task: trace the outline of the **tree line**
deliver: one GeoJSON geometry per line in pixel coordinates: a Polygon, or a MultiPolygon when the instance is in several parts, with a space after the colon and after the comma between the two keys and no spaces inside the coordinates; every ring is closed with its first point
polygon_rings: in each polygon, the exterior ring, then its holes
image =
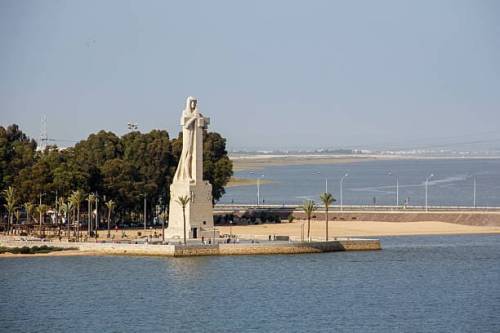
{"type": "MultiPolygon", "coordinates": [[[[37,149],[37,142],[21,131],[16,124],[5,127],[0,126],[0,193],[5,194],[0,197],[1,206],[8,212],[10,207],[16,211],[34,204],[39,206],[41,202],[49,207],[57,207],[56,198],[71,198],[78,190],[78,198],[87,199],[90,195],[99,197],[103,203],[112,200],[115,213],[121,220],[134,220],[134,216],[142,211],[145,197],[149,215],[158,204],[166,205],[169,201],[169,187],[172,181],[182,149],[182,133],[176,138],[171,139],[166,130],[153,130],[147,133],[132,131],[120,137],[112,132],[102,130],[89,136],[71,147],[62,149],[54,145],[48,146],[42,151],[37,149]],[[9,190],[11,198],[15,203],[8,203],[6,199],[9,190]]],[[[212,183],[212,192],[214,203],[225,193],[224,187],[232,175],[232,163],[227,155],[225,138],[214,132],[205,132],[203,151],[204,163],[203,168],[204,178],[212,183]]],[[[72,200],[75,205],[79,201],[72,200]]]]}

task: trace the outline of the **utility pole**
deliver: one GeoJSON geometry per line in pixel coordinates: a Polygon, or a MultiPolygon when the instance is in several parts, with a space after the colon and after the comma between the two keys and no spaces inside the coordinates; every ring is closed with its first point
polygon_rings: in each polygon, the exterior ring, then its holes
{"type": "Polygon", "coordinates": [[[473,182],[473,207],[476,208],[476,177],[474,177],[473,182]]]}
{"type": "Polygon", "coordinates": [[[96,191],[96,200],[95,198],[96,204],[96,213],[95,228],[96,240],[97,238],[97,234],[99,226],[99,216],[98,214],[99,210],[98,201],[99,203],[98,194],[96,191]]]}
{"type": "Polygon", "coordinates": [[[343,211],[343,182],[346,177],[348,177],[348,173],[347,173],[341,178],[340,183],[340,210],[343,211]]]}
{"type": "MultiPolygon", "coordinates": [[[[55,193],[55,224],[58,225],[58,190],[56,190],[55,193]]],[[[60,230],[59,228],[58,230],[60,230]]]]}
{"type": "Polygon", "coordinates": [[[40,229],[40,238],[42,234],[42,211],[41,207],[42,203],[42,193],[40,193],[39,198],[39,213],[40,229]]]}
{"type": "Polygon", "coordinates": [[[425,211],[428,212],[428,183],[430,179],[435,175],[431,174],[426,178],[425,185],[425,211]]]}
{"type": "Polygon", "coordinates": [[[144,230],[146,230],[147,218],[147,211],[146,206],[147,202],[146,193],[144,193],[144,230]]]}

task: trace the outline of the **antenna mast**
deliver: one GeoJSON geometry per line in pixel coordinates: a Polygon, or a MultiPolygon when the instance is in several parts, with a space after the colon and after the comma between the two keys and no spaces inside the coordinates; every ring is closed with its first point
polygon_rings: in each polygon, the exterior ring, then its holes
{"type": "Polygon", "coordinates": [[[46,115],[43,115],[41,121],[41,125],[40,140],[39,147],[40,145],[40,150],[44,151],[46,149],[48,140],[47,127],[47,119],[46,115]]]}

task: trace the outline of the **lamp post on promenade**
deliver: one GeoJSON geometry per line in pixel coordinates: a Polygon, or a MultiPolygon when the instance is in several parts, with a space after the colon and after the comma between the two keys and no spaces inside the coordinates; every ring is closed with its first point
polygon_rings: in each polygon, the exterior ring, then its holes
{"type": "Polygon", "coordinates": [[[400,206],[399,205],[399,176],[397,175],[395,175],[390,171],[388,172],[389,176],[390,176],[394,175],[395,176],[396,180],[396,207],[400,206]]]}
{"type": "Polygon", "coordinates": [[[99,220],[99,205],[98,207],[99,199],[97,191],[95,194],[96,216],[95,221],[95,234],[96,240],[98,236],[99,220]]]}
{"type": "MultiPolygon", "coordinates": [[[[43,225],[42,216],[42,209],[39,209],[40,228],[39,233],[40,231],[40,237],[42,234],[42,223],[43,225]]],[[[39,196],[39,208],[41,208],[42,204],[42,196],[46,195],[46,193],[40,193],[39,196]]]]}
{"type": "MultiPolygon", "coordinates": [[[[328,179],[325,174],[325,192],[323,193],[329,193],[328,190],[328,179]]],[[[315,174],[319,175],[323,174],[319,171],[316,172],[312,174],[315,174]]]]}
{"type": "Polygon", "coordinates": [[[476,208],[476,184],[477,186],[476,176],[474,176],[473,183],[473,207],[476,208]]]}
{"type": "Polygon", "coordinates": [[[430,179],[435,175],[431,174],[426,178],[425,185],[425,210],[427,213],[428,209],[428,183],[430,179]]]}
{"type": "Polygon", "coordinates": [[[343,183],[345,178],[348,177],[348,173],[347,173],[341,178],[340,183],[340,210],[343,211],[343,183]]]}
{"type": "MultiPolygon", "coordinates": [[[[263,174],[258,177],[257,178],[257,207],[259,207],[260,203],[260,179],[264,177],[264,175],[263,174]]],[[[251,175],[255,174],[254,172],[250,172],[251,175]]]]}
{"type": "Polygon", "coordinates": [[[146,230],[147,226],[146,228],[147,220],[147,207],[146,209],[147,202],[146,193],[142,194],[144,195],[144,206],[143,211],[144,209],[143,213],[144,221],[144,230],[146,230]]]}

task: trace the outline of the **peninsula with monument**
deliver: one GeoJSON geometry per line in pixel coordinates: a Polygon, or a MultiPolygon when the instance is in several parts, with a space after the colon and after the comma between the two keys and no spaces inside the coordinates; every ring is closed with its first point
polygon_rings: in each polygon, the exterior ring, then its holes
{"type": "MultiPolygon", "coordinates": [[[[59,154],[61,160],[76,158],[77,172],[90,172],[96,167],[101,169],[103,184],[94,187],[107,189],[104,194],[89,190],[57,191],[74,183],[71,177],[68,183],[61,182],[54,170],[61,170],[56,165],[46,173],[54,173],[53,184],[43,184],[48,189],[40,195],[32,189],[39,187],[32,179],[15,181],[24,191],[20,192],[11,186],[3,191],[7,216],[0,224],[3,233],[0,237],[0,256],[20,256],[9,252],[30,255],[105,255],[184,256],[319,253],[323,252],[381,250],[380,239],[370,237],[421,235],[482,234],[500,233],[500,212],[493,207],[476,207],[476,187],[474,178],[474,207],[459,208],[420,206],[409,206],[399,202],[399,177],[395,188],[395,205],[370,206],[354,205],[344,207],[341,186],[339,204],[329,191],[326,177],[324,192],[319,195],[319,205],[307,198],[302,204],[266,204],[261,194],[261,185],[272,187],[276,185],[255,173],[266,166],[293,165],[308,165],[308,169],[320,164],[368,163],[373,158],[343,157],[316,158],[306,156],[283,159],[277,164],[274,158],[254,156],[230,160],[225,149],[225,140],[219,134],[209,132],[210,118],[201,113],[197,98],[189,96],[186,100],[180,118],[181,133],[177,139],[165,142],[168,135],[166,131],[155,130],[148,134],[132,131],[120,139],[103,130],[67,150],[45,146],[41,156],[48,159],[51,154],[59,154]],[[257,186],[257,202],[252,204],[250,199],[243,203],[219,202],[225,192],[224,186],[231,192],[233,185],[248,189],[257,186]],[[100,162],[114,144],[116,155],[104,163],[100,162]],[[134,165],[124,159],[125,155],[121,150],[133,152],[134,165]],[[248,174],[251,178],[233,178],[233,162],[239,175],[248,174]],[[156,194],[158,201],[154,206],[154,194],[149,195],[136,191],[137,184],[141,190],[156,194]],[[134,176],[132,170],[149,174],[141,179],[134,176]],[[88,204],[88,210],[84,212],[84,199],[88,204]],[[32,204],[34,196],[38,202],[36,206],[32,204]],[[135,210],[126,211],[127,205],[135,210]]],[[[33,144],[18,128],[11,126],[5,131],[26,147],[34,152],[33,144]]],[[[14,177],[21,178],[33,170],[19,170],[14,177]]],[[[427,197],[427,184],[432,175],[424,183],[427,197]]],[[[340,180],[340,186],[347,176],[347,172],[340,180]]]]}
{"type": "MultiPolygon", "coordinates": [[[[71,249],[71,253],[105,255],[199,256],[212,255],[292,254],[349,251],[381,250],[380,240],[346,237],[328,240],[328,216],[326,222],[326,239],[313,238],[310,229],[311,215],[315,209],[312,201],[304,203],[310,207],[307,218],[307,238],[305,234],[305,223],[296,226],[302,231],[301,239],[288,235],[250,235],[222,234],[214,224],[212,185],[203,176],[203,138],[211,119],[199,113],[197,98],[187,97],[180,121],[182,128],[182,150],[172,182],[169,189],[170,195],[169,211],[166,219],[167,225],[162,227],[161,237],[158,236],[133,240],[115,240],[111,239],[101,240],[81,236],[71,242],[69,237],[65,242],[60,236],[58,241],[53,242],[61,249],[71,249]]],[[[14,237],[10,236],[0,239],[1,246],[9,248],[24,246],[31,247],[47,245],[45,239],[29,239],[25,237],[14,237]]],[[[108,224],[108,238],[110,233],[108,224]]]]}

